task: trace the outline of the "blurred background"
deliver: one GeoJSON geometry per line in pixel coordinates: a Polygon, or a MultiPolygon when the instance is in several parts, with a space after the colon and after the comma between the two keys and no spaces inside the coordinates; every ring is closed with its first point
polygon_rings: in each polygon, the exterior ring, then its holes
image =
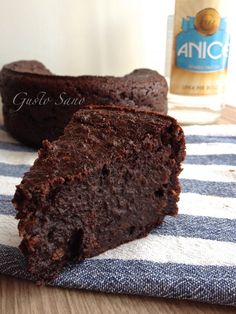
{"type": "MultiPolygon", "coordinates": [[[[55,73],[59,74],[80,75],[84,74],[103,75],[124,75],[136,68],[145,67],[157,70],[164,75],[168,75],[168,66],[172,39],[171,34],[171,20],[169,16],[174,14],[174,0],[52,0],[0,0],[0,19],[1,23],[0,32],[1,44],[0,67],[6,63],[22,59],[36,59],[42,62],[55,73]],[[169,28],[166,27],[169,20],[169,28]]],[[[233,0],[232,5],[232,16],[230,16],[232,32],[230,58],[229,62],[228,103],[236,96],[234,84],[236,76],[236,62],[232,59],[236,52],[236,20],[234,16],[233,0]]]]}

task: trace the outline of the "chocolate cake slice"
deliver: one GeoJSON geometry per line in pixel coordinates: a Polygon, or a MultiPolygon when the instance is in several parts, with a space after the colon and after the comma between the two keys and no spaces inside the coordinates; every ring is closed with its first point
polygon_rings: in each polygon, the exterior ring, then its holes
{"type": "Polygon", "coordinates": [[[19,221],[19,231],[23,239],[20,247],[27,259],[28,269],[39,281],[47,281],[56,276],[68,262],[77,261],[91,257],[129,241],[145,236],[155,227],[161,224],[165,215],[176,215],[180,189],[178,178],[181,168],[181,163],[185,156],[185,143],[182,129],[173,118],[155,113],[123,108],[108,107],[82,109],[74,114],[63,135],[54,142],[44,141],[37,160],[18,186],[13,200],[19,221]]]}
{"type": "Polygon", "coordinates": [[[41,147],[41,143],[43,139],[54,140],[63,133],[64,128],[70,120],[73,114],[78,110],[91,104],[105,105],[114,103],[119,105],[154,111],[164,114],[167,114],[167,93],[168,89],[166,79],[155,71],[147,69],[138,69],[123,77],[103,76],[89,76],[87,75],[74,77],[70,76],[61,76],[52,74],[43,64],[37,61],[18,61],[5,65],[0,73],[0,90],[2,98],[4,123],[7,130],[17,139],[31,146],[41,147]]]}

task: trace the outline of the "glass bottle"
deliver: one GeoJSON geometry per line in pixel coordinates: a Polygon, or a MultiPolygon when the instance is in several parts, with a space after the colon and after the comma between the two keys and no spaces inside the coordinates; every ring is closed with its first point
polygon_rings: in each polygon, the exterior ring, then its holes
{"type": "Polygon", "coordinates": [[[171,68],[170,80],[169,107],[169,114],[177,118],[180,123],[187,124],[205,124],[215,122],[219,117],[223,108],[224,100],[225,82],[226,78],[230,41],[228,26],[227,15],[230,0],[176,0],[175,7],[174,25],[171,68]]]}

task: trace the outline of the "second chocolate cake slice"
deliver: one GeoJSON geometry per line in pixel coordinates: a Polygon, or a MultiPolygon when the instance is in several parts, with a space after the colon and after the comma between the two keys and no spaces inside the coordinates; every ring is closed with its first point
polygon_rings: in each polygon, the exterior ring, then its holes
{"type": "Polygon", "coordinates": [[[108,108],[80,109],[73,117],[62,136],[57,140],[53,142],[44,141],[43,146],[36,161],[17,188],[13,201],[18,213],[20,235],[24,238],[20,247],[27,259],[29,271],[40,281],[47,281],[56,276],[66,263],[91,257],[129,241],[145,236],[155,227],[161,224],[165,215],[175,215],[177,211],[177,202],[179,198],[180,189],[178,177],[185,154],[184,136],[182,130],[173,118],[150,112],[146,112],[128,109],[108,108]]]}

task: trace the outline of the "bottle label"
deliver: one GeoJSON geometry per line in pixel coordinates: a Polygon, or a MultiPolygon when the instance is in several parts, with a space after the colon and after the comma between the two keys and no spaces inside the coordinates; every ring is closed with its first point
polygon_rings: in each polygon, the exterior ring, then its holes
{"type": "MultiPolygon", "coordinates": [[[[217,9],[212,7],[202,8],[197,11],[195,15],[191,15],[183,16],[182,11],[178,12],[179,7],[178,2],[187,2],[177,0],[175,19],[175,40],[173,50],[174,57],[172,64],[171,82],[170,91],[173,93],[185,95],[210,95],[222,93],[224,88],[223,83],[227,68],[230,40],[226,18],[221,16],[217,9]]],[[[187,1],[191,3],[196,1],[187,1]]],[[[188,2],[190,8],[191,6],[188,2]]]]}

